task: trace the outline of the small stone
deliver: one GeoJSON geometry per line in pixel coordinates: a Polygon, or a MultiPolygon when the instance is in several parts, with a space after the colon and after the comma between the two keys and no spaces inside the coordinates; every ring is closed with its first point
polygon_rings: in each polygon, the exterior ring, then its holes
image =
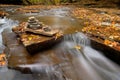
{"type": "Polygon", "coordinates": [[[48,27],[46,27],[42,29],[47,32],[51,31],[52,30],[48,27]]]}
{"type": "Polygon", "coordinates": [[[33,16],[28,18],[30,19],[28,20],[35,20],[35,17],[33,16]]]}

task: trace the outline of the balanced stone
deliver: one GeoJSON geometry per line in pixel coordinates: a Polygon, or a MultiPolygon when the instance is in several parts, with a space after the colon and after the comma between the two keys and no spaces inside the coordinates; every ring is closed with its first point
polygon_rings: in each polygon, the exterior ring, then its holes
{"type": "Polygon", "coordinates": [[[40,22],[34,17],[29,17],[28,24],[28,26],[27,27],[35,30],[38,29],[42,29],[43,25],[42,27],[42,23],[41,25],[40,22]]]}
{"type": "Polygon", "coordinates": [[[29,20],[33,20],[33,21],[37,18],[33,17],[29,17],[29,20]]]}

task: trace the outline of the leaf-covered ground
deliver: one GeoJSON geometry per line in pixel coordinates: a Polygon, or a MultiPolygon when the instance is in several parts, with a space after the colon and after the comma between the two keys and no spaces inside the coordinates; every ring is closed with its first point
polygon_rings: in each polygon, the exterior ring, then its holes
{"type": "Polygon", "coordinates": [[[74,8],[72,12],[73,16],[74,16],[79,19],[81,19],[85,20],[85,24],[86,26],[91,25],[93,25],[98,26],[99,24],[99,26],[102,25],[103,22],[110,23],[110,24],[114,23],[115,24],[119,24],[120,22],[120,13],[119,15],[120,11],[119,9],[107,8],[75,8],[75,10],[74,8]]]}

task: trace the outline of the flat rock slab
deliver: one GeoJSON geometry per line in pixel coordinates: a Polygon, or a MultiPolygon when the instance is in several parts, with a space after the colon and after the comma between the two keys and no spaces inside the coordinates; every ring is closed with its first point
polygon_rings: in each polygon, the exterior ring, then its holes
{"type": "MultiPolygon", "coordinates": [[[[77,75],[75,75],[75,71],[73,71],[74,69],[72,62],[72,59],[69,60],[66,53],[66,56],[65,54],[60,51],[62,50],[57,51],[57,54],[54,47],[54,49],[48,49],[50,50],[40,52],[34,55],[30,55],[27,51],[25,47],[24,47],[22,43],[18,43],[20,42],[18,41],[16,36],[15,33],[11,32],[8,32],[4,31],[3,34],[3,41],[6,46],[5,52],[8,53],[8,67],[13,69],[18,70],[24,73],[32,73],[30,72],[34,73],[36,72],[42,75],[45,76],[46,75],[43,75],[44,74],[44,70],[48,69],[50,65],[51,66],[55,66],[53,67],[57,69],[57,70],[61,72],[61,75],[65,75],[63,76],[65,79],[66,75],[68,79],[69,78],[73,80],[78,80],[77,77],[77,75]],[[41,67],[42,65],[42,69],[41,67]],[[42,74],[41,73],[42,71],[42,74]]],[[[54,73],[55,74],[54,72],[49,74],[50,75],[54,73]]],[[[47,76],[47,73],[46,74],[47,76]]]]}
{"type": "Polygon", "coordinates": [[[63,36],[64,35],[57,36],[59,37],[54,36],[50,37],[46,36],[33,34],[29,33],[24,33],[20,35],[20,38],[23,44],[26,48],[27,50],[30,54],[34,54],[35,53],[49,48],[54,46],[54,45],[62,40],[63,36]]]}
{"type": "Polygon", "coordinates": [[[52,50],[48,50],[46,51],[48,52],[44,51],[41,52],[35,54],[37,55],[32,55],[28,53],[28,52],[22,43],[17,40],[17,35],[15,33],[11,32],[7,33],[8,32],[3,32],[3,43],[4,43],[6,47],[5,51],[6,49],[6,53],[8,53],[10,57],[8,59],[9,63],[9,67],[14,67],[21,64],[31,64],[36,62],[37,61],[41,61],[42,60],[43,62],[43,59],[39,57],[43,56],[41,55],[46,55],[46,57],[48,53],[53,53],[53,51],[52,50]]]}

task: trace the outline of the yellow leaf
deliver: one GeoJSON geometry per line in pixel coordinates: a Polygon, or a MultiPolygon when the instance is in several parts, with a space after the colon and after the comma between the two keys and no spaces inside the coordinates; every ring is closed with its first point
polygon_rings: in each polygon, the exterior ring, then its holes
{"type": "Polygon", "coordinates": [[[32,39],[31,35],[29,38],[28,36],[28,40],[32,40],[32,39]]]}
{"type": "Polygon", "coordinates": [[[77,45],[73,48],[80,50],[81,48],[81,46],[77,45]]]}
{"type": "Polygon", "coordinates": [[[55,36],[55,40],[61,36],[62,35],[59,31],[55,36]]]}

